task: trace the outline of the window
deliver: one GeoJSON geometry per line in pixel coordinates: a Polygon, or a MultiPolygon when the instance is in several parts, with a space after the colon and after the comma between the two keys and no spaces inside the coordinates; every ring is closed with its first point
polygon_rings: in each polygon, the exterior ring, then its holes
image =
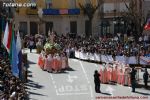
{"type": "Polygon", "coordinates": [[[71,21],[70,24],[70,33],[72,33],[76,34],[77,32],[77,22],[75,21],[71,21]]]}
{"type": "Polygon", "coordinates": [[[34,35],[38,33],[38,24],[35,22],[30,22],[30,34],[34,35]]]}
{"type": "Polygon", "coordinates": [[[69,8],[76,8],[76,0],[69,0],[69,8]]]}
{"type": "Polygon", "coordinates": [[[46,28],[45,26],[46,30],[46,36],[48,36],[48,32],[50,31],[51,33],[53,30],[53,22],[46,22],[46,28]]]}
{"type": "MultiPolygon", "coordinates": [[[[128,11],[127,7],[126,7],[125,3],[121,3],[120,4],[120,12],[128,11]]],[[[129,3],[126,3],[128,5],[129,7],[129,3]]]]}
{"type": "Polygon", "coordinates": [[[114,4],[112,3],[105,3],[104,6],[104,13],[108,13],[113,12],[114,8],[114,4]]]}
{"type": "Polygon", "coordinates": [[[52,0],[45,0],[46,8],[48,9],[52,7],[52,0]]]}
{"type": "Polygon", "coordinates": [[[20,31],[19,29],[21,37],[24,37],[27,33],[27,22],[20,22],[20,28],[19,26],[20,31]]]}

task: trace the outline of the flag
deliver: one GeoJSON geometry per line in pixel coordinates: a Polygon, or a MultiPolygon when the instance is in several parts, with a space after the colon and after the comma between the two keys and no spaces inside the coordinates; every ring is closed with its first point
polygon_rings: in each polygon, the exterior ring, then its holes
{"type": "Polygon", "coordinates": [[[9,26],[7,21],[6,25],[3,38],[3,44],[7,50],[8,54],[10,51],[11,42],[12,36],[12,28],[11,23],[9,26]]]}
{"type": "Polygon", "coordinates": [[[60,9],[59,12],[60,15],[64,14],[68,14],[68,9],[60,9]]]}
{"type": "Polygon", "coordinates": [[[150,30],[150,17],[147,21],[146,25],[144,27],[145,30],[150,30]]]}
{"type": "Polygon", "coordinates": [[[1,43],[3,39],[2,39],[5,29],[5,21],[3,17],[1,19],[1,24],[0,31],[1,29],[0,33],[1,37],[1,43]]]}
{"type": "Polygon", "coordinates": [[[11,66],[11,70],[14,76],[19,77],[18,63],[19,62],[18,58],[16,45],[15,38],[14,30],[13,27],[11,31],[12,35],[12,38],[10,44],[10,58],[11,66]]]}
{"type": "Polygon", "coordinates": [[[20,34],[18,30],[17,35],[16,46],[17,52],[17,56],[21,50],[21,43],[20,34]]]}
{"type": "Polygon", "coordinates": [[[22,55],[21,46],[22,48],[21,44],[21,40],[19,30],[17,33],[16,47],[16,49],[18,57],[18,62],[19,60],[18,64],[19,74],[20,79],[22,79],[22,55]]]}

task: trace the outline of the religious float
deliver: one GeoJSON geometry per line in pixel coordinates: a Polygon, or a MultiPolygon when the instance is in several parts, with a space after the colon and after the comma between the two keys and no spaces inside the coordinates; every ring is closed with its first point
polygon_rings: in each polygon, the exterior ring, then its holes
{"type": "Polygon", "coordinates": [[[62,48],[59,43],[56,43],[55,41],[56,39],[54,34],[50,34],[48,39],[44,46],[44,48],[41,52],[39,56],[38,63],[39,66],[42,70],[50,72],[54,72],[54,73],[58,72],[63,71],[69,67],[68,63],[68,59],[66,55],[65,56],[65,52],[63,52],[62,48]]]}

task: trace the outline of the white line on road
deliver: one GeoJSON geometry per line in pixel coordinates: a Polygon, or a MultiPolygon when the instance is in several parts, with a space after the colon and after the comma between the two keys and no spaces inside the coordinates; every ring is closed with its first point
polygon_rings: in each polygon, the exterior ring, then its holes
{"type": "Polygon", "coordinates": [[[53,82],[54,80],[54,79],[51,73],[50,75],[53,82]]]}
{"type": "MultiPolygon", "coordinates": [[[[86,72],[81,61],[80,60],[80,64],[83,71],[87,80],[88,84],[90,84],[90,82],[89,80],[86,72]]],[[[94,98],[93,97],[92,86],[90,85],[90,90],[91,98],[94,98]]],[[[92,100],[94,99],[90,99],[92,100]]]]}
{"type": "Polygon", "coordinates": [[[81,95],[88,94],[90,93],[59,93],[56,95],[81,95]]]}
{"type": "Polygon", "coordinates": [[[92,86],[90,84],[90,86],[91,98],[93,98],[92,86]]]}
{"type": "Polygon", "coordinates": [[[58,91],[57,90],[58,89],[55,89],[56,91],[56,95],[59,95],[58,91]]]}
{"type": "Polygon", "coordinates": [[[57,86],[56,85],[53,77],[51,73],[50,76],[52,80],[53,85],[56,91],[56,95],[58,95],[57,86]]]}
{"type": "Polygon", "coordinates": [[[87,80],[88,84],[90,84],[90,82],[87,76],[87,74],[85,70],[81,61],[79,61],[82,69],[84,73],[87,80]]]}
{"type": "Polygon", "coordinates": [[[99,66],[97,64],[93,64],[97,67],[99,66]]]}

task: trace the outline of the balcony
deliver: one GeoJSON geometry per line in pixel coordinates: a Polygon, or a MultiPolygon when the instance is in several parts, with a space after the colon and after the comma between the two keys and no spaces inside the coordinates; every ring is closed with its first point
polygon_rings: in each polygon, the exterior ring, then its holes
{"type": "Polygon", "coordinates": [[[26,13],[28,15],[37,15],[38,13],[37,14],[38,10],[39,9],[27,8],[26,13]]]}

